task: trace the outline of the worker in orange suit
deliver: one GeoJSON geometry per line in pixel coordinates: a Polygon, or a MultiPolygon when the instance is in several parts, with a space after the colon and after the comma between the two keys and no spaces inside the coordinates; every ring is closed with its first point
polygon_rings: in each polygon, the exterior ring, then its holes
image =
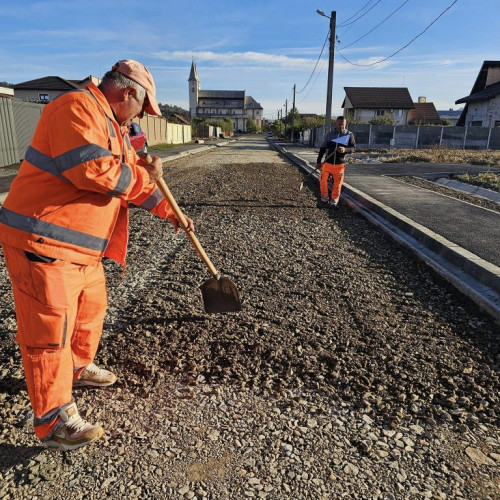
{"type": "Polygon", "coordinates": [[[321,145],[317,160],[317,164],[316,168],[321,168],[319,180],[320,184],[320,200],[318,204],[319,209],[328,207],[332,209],[337,209],[344,177],[345,167],[344,158],[347,153],[353,153],[356,147],[354,135],[347,130],[347,122],[345,117],[340,116],[336,119],[335,126],[335,130],[327,133],[321,145]],[[324,162],[321,166],[323,156],[326,151],[326,157],[324,162]]]}
{"type": "MultiPolygon", "coordinates": [[[[45,106],[24,160],[0,211],[0,241],[12,285],[17,317],[17,341],[20,347],[28,393],[34,414],[35,433],[48,448],[70,450],[86,445],[105,434],[100,424],[92,424],[81,418],[72,394],[72,386],[107,387],[117,380],[116,375],[94,363],[102,331],[107,302],[102,257],[108,257],[124,265],[128,238],[128,206],[130,202],[170,221],[178,232],[179,222],[155,183],[162,176],[162,160],[154,156],[149,164],[139,158],[129,142],[128,129],[132,119],[145,114],[162,115],[156,101],[154,80],[145,66],[135,60],[121,60],[116,63],[97,86],[91,83],[85,88],[65,93],[45,106]]],[[[192,219],[187,218],[189,230],[194,231],[192,219]]]]}

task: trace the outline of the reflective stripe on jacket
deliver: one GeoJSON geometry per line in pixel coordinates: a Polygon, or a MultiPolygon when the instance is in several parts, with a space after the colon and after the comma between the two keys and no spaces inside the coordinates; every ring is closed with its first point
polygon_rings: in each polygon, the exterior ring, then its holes
{"type": "Polygon", "coordinates": [[[154,183],[149,183],[149,176],[146,169],[138,164],[139,159],[132,147],[126,131],[119,126],[105,97],[95,85],[89,84],[86,90],[70,91],[45,106],[23,162],[0,211],[0,241],[17,248],[80,264],[94,264],[106,255],[124,265],[128,238],[128,201],[144,208],[163,218],[172,217],[173,212],[154,183]]]}

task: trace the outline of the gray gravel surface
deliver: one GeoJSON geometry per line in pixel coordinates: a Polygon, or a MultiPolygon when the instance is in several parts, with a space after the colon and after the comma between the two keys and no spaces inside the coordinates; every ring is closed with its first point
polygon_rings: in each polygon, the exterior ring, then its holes
{"type": "Polygon", "coordinates": [[[257,138],[167,164],[164,177],[185,212],[195,220],[197,235],[216,266],[237,285],[243,300],[243,312],[208,316],[203,310],[199,286],[210,275],[182,233],[174,236],[169,225],[138,209],[132,210],[128,263],[125,272],[107,261],[109,308],[97,363],[115,371],[120,379],[115,386],[101,390],[75,389],[74,394],[81,413],[87,420],[101,422],[107,433],[100,442],[70,453],[44,451],[34,436],[18,350],[13,339],[16,327],[11,293],[4,266],[0,267],[0,499],[128,498],[179,499],[497,499],[500,495],[499,370],[500,358],[498,328],[470,302],[361,217],[344,206],[332,213],[316,208],[317,187],[312,183],[299,192],[302,175],[257,138]]]}

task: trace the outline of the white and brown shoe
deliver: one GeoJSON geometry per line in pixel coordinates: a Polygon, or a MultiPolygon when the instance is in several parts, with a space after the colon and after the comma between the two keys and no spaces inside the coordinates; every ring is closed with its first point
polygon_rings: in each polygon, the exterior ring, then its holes
{"type": "Polygon", "coordinates": [[[73,386],[76,387],[88,386],[105,387],[109,386],[115,383],[117,379],[115,374],[108,370],[97,367],[94,363],[91,363],[82,371],[78,379],[73,381],[73,386]]]}
{"type": "Polygon", "coordinates": [[[57,429],[50,439],[44,441],[43,444],[46,448],[64,451],[73,450],[87,445],[100,438],[104,435],[104,431],[100,425],[92,425],[80,417],[76,404],[73,402],[61,409],[59,413],[62,423],[57,429]]]}

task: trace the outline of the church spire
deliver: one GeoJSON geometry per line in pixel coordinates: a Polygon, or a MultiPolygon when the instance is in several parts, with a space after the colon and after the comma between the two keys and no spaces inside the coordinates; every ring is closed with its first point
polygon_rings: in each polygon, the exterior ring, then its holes
{"type": "Polygon", "coordinates": [[[195,61],[193,56],[192,62],[190,74],[188,81],[199,81],[199,79],[195,61]]]}

